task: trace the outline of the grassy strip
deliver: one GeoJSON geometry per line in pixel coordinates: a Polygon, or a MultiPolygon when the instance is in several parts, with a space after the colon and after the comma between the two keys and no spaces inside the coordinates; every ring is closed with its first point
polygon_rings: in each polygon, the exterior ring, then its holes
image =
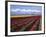
{"type": "Polygon", "coordinates": [[[32,24],[35,20],[33,19],[32,21],[27,24],[27,25],[22,27],[20,30],[20,31],[24,31],[28,26],[32,24]]]}

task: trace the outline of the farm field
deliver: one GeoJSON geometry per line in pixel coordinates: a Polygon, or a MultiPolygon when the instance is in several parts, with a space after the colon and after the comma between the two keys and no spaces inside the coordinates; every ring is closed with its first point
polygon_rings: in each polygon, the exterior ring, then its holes
{"type": "Polygon", "coordinates": [[[41,16],[20,16],[22,17],[18,16],[19,17],[15,16],[11,16],[13,17],[10,17],[11,21],[11,32],[15,32],[26,31],[37,31],[41,30],[41,16]]]}

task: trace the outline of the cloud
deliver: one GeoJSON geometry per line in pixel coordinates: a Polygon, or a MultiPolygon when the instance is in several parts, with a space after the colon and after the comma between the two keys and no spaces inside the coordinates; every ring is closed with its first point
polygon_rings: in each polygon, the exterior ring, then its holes
{"type": "Polygon", "coordinates": [[[36,10],[32,9],[34,10],[28,9],[11,9],[12,12],[40,12],[40,10],[36,10]]]}

